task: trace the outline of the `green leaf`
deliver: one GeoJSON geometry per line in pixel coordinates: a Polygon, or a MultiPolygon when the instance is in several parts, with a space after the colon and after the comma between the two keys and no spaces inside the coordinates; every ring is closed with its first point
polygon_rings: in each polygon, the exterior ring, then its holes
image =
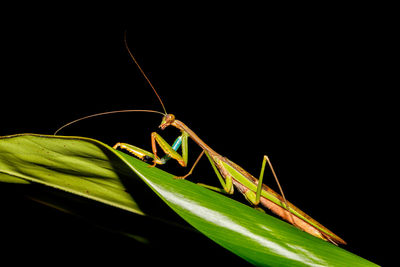
{"type": "Polygon", "coordinates": [[[129,176],[132,180],[139,177],[169,206],[190,224],[212,240],[256,266],[376,266],[376,265],[341,248],[307,234],[278,219],[250,208],[227,197],[206,189],[188,181],[173,179],[173,175],[156,168],[148,168],[147,164],[123,153],[119,152],[96,140],[79,137],[60,137],[37,135],[19,135],[0,138],[0,182],[31,182],[44,184],[139,214],[145,214],[135,198],[135,194],[128,194],[121,177],[129,176]]]}
{"type": "Polygon", "coordinates": [[[130,170],[115,155],[109,147],[95,140],[85,138],[65,137],[57,137],[41,135],[16,135],[3,137],[0,140],[0,181],[6,182],[25,183],[33,182],[46,185],[108,204],[123,209],[139,214],[144,214],[130,194],[126,190],[120,179],[121,175],[130,170]]]}

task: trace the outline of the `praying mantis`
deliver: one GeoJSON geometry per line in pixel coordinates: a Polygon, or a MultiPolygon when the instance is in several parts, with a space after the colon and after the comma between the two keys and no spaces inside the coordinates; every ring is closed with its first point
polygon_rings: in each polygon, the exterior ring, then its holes
{"type": "Polygon", "coordinates": [[[262,162],[261,171],[258,179],[246,171],[238,165],[215,151],[201,139],[184,123],[176,118],[175,115],[167,113],[164,105],[156,90],[144,72],[128,47],[125,34],[124,39],[126,48],[130,56],[156,95],[162,107],[164,112],[152,110],[121,110],[99,113],[83,117],[66,124],[58,129],[55,133],[56,134],[63,128],[83,119],[109,114],[127,112],[147,112],[161,114],[163,117],[159,129],[164,130],[170,126],[177,128],[182,133],[176,139],[172,145],[168,144],[157,132],[151,132],[151,144],[152,152],[147,151],[138,147],[125,143],[118,143],[112,148],[117,149],[125,150],[142,160],[146,160],[150,159],[154,162],[149,167],[166,164],[171,159],[176,160],[182,167],[186,167],[188,163],[188,139],[193,140],[202,150],[188,173],[183,176],[175,176],[176,179],[185,179],[191,174],[201,158],[205,154],[213,169],[222,187],[220,188],[200,183],[197,185],[219,192],[233,195],[235,187],[257,210],[261,206],[270,210],[275,214],[296,227],[316,237],[337,245],[346,243],[345,241],[295,206],[286,199],[272,164],[267,155],[264,155],[262,162]],[[263,184],[263,180],[265,169],[267,163],[278,185],[280,194],[263,184]],[[165,154],[162,158],[158,156],[158,146],[165,154]],[[182,154],[177,153],[179,148],[181,148],[182,154]]]}

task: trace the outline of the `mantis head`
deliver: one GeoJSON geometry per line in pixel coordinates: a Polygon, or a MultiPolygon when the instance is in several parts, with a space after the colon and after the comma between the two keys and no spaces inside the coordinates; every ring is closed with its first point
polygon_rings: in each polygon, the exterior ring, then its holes
{"type": "Polygon", "coordinates": [[[160,128],[163,130],[170,125],[174,123],[175,119],[175,116],[172,114],[166,114],[163,118],[161,123],[159,127],[160,128]]]}

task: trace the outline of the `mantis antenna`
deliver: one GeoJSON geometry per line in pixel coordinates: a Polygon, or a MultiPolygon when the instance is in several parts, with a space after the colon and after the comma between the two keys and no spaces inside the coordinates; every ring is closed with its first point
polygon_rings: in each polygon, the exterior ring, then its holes
{"type": "Polygon", "coordinates": [[[79,118],[64,125],[56,130],[54,134],[55,135],[64,128],[79,121],[90,118],[105,115],[118,113],[137,112],[144,112],[155,113],[160,114],[164,116],[165,114],[161,112],[152,110],[114,110],[116,111],[112,111],[99,113],[94,114],[79,118]]]}
{"type": "Polygon", "coordinates": [[[126,37],[126,30],[124,33],[124,43],[127,50],[130,56],[148,83],[153,90],[162,106],[162,107],[166,116],[167,113],[165,107],[161,99],[156,90],[144,72],[135,58],[129,48],[126,37]]]}
{"type": "Polygon", "coordinates": [[[127,42],[126,35],[126,30],[124,33],[124,43],[127,50],[131,58],[134,62],[156,95],[164,111],[164,113],[158,111],[150,110],[118,110],[106,112],[98,113],[82,117],[68,123],[57,129],[54,134],[55,135],[64,128],[79,121],[90,118],[105,115],[118,113],[137,112],[142,112],[155,113],[163,115],[163,116],[168,114],[167,113],[164,105],[161,99],[156,90],[142,69],[130,50],[127,42]]]}

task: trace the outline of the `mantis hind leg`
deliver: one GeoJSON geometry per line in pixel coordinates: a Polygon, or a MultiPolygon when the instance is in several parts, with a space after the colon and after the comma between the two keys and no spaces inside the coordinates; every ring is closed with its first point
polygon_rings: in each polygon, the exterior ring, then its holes
{"type": "Polygon", "coordinates": [[[254,203],[252,203],[256,206],[260,203],[260,199],[262,190],[263,178],[265,170],[265,166],[267,162],[269,166],[277,184],[281,194],[286,209],[290,214],[291,222],[295,227],[296,225],[293,216],[293,215],[290,210],[290,207],[287,201],[281,186],[278,179],[271,162],[268,156],[264,155],[263,159],[262,166],[258,182],[257,189],[255,196],[254,203]]]}

